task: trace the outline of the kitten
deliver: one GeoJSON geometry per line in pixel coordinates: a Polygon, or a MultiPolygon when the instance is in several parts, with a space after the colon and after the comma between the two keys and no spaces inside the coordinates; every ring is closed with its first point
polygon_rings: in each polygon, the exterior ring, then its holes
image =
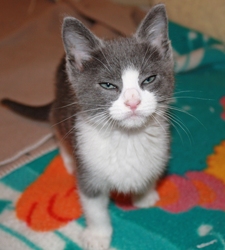
{"type": "MultiPolygon", "coordinates": [[[[133,204],[138,207],[148,207],[154,205],[159,198],[155,188],[156,182],[164,171],[169,157],[170,137],[167,110],[174,86],[172,50],[168,38],[166,11],[164,5],[160,4],[152,8],[140,25],[136,32],[132,37],[109,41],[104,41],[95,36],[77,19],[70,17],[64,18],[62,34],[66,55],[58,69],[56,86],[55,101],[50,105],[40,108],[42,115],[37,112],[39,108],[36,108],[36,119],[42,120],[48,118],[52,123],[59,142],[60,151],[67,169],[71,173],[76,174],[78,181],[78,189],[87,225],[81,236],[84,250],[105,250],[109,248],[113,232],[108,211],[109,193],[113,190],[126,193],[133,192],[133,204]]],[[[8,100],[4,100],[3,104],[24,113],[31,117],[32,110],[8,100]]]]}

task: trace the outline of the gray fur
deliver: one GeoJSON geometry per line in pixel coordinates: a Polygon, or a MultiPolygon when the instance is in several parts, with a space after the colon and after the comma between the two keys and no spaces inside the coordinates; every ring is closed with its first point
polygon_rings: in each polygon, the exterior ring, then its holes
{"type": "MultiPolygon", "coordinates": [[[[91,33],[81,22],[74,18],[65,18],[63,26],[63,38],[66,55],[66,62],[63,60],[58,72],[56,90],[56,98],[51,115],[52,123],[56,125],[60,138],[64,138],[71,149],[71,152],[77,149],[76,136],[72,128],[75,122],[75,114],[78,112],[85,112],[86,116],[90,118],[101,112],[107,112],[112,102],[116,100],[120,94],[122,87],[122,82],[121,75],[123,70],[131,65],[140,70],[140,84],[147,76],[156,74],[161,76],[153,84],[146,86],[147,90],[157,92],[158,101],[166,104],[173,91],[173,63],[171,50],[167,32],[167,19],[164,6],[159,4],[145,18],[134,36],[111,41],[105,41],[101,40],[91,33]],[[107,91],[98,84],[102,82],[114,83],[119,89],[107,91]],[[75,50],[83,49],[83,51],[78,51],[77,53],[85,56],[76,60],[73,52],[75,50]],[[154,43],[155,40],[162,42],[159,46],[154,43]],[[68,108],[60,108],[66,106],[68,108]],[[68,131],[72,131],[67,135],[68,131]],[[70,119],[66,118],[73,117],[70,119]]],[[[80,187],[87,195],[92,196],[100,192],[88,187],[92,186],[88,181],[88,168],[84,167],[81,159],[77,154],[78,178],[80,182],[80,187]]],[[[158,120],[168,128],[166,120],[159,117],[158,120]]]]}

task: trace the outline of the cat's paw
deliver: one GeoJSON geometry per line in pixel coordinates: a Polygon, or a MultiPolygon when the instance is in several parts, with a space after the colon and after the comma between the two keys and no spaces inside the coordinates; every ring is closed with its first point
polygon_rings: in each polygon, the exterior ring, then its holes
{"type": "Polygon", "coordinates": [[[102,232],[104,231],[99,232],[93,229],[93,230],[87,228],[82,232],[81,237],[82,246],[84,250],[108,250],[110,246],[111,238],[111,231],[110,233],[102,232]]]}
{"type": "Polygon", "coordinates": [[[160,198],[157,192],[158,191],[152,190],[146,193],[147,194],[139,195],[134,195],[132,198],[133,204],[135,207],[142,208],[146,208],[154,206],[160,198]]]}

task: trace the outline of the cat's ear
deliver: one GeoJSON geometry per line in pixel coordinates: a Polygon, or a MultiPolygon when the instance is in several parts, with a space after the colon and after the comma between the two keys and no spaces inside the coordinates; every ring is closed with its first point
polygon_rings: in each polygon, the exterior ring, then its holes
{"type": "Polygon", "coordinates": [[[78,20],[75,18],[69,17],[65,17],[63,23],[62,34],[64,46],[67,58],[71,64],[72,63],[79,71],[83,69],[83,63],[91,59],[91,53],[100,46],[101,46],[102,42],[99,38],[98,38],[88,29],[78,20]]]}
{"type": "Polygon", "coordinates": [[[151,9],[142,22],[136,32],[135,37],[136,37],[138,41],[148,43],[152,45],[157,47],[162,50],[169,49],[166,47],[170,46],[170,43],[168,39],[168,21],[166,12],[164,4],[158,4],[151,9]]]}

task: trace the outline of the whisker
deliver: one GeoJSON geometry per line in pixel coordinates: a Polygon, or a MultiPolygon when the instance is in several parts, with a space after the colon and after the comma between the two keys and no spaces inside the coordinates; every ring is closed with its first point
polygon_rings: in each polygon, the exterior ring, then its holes
{"type": "Polygon", "coordinates": [[[104,122],[108,124],[105,128],[104,137],[106,133],[109,132],[111,125],[113,121],[110,117],[107,117],[106,122],[104,122]]]}
{"type": "Polygon", "coordinates": [[[147,54],[149,50],[150,46],[148,46],[147,50],[145,52],[141,65],[140,69],[144,68],[143,67],[143,64],[145,61],[147,54]]]}
{"type": "Polygon", "coordinates": [[[167,114],[170,119],[170,121],[172,120],[174,122],[184,131],[188,138],[191,145],[193,144],[193,138],[189,130],[186,125],[181,121],[183,120],[180,120],[177,116],[173,115],[173,117],[171,114],[167,114]]]}
{"type": "MultiPolygon", "coordinates": [[[[158,51],[157,50],[156,46],[155,48],[149,56],[147,60],[146,59],[144,64],[145,65],[141,65],[141,68],[144,68],[146,64],[147,63],[149,58],[156,52],[154,51],[158,51]]],[[[147,54],[147,52],[145,57],[146,58],[147,54]]],[[[149,48],[150,48],[150,47],[149,46],[149,48]]]]}
{"type": "Polygon", "coordinates": [[[59,107],[54,108],[57,109],[59,109],[68,107],[74,105],[78,104],[79,105],[95,105],[97,107],[110,107],[110,104],[99,104],[87,102],[88,103],[80,102],[74,102],[69,104],[59,107]]]}
{"type": "Polygon", "coordinates": [[[203,123],[195,116],[186,111],[179,108],[173,107],[174,106],[169,106],[169,109],[172,110],[179,111],[180,112],[188,115],[194,119],[200,123],[198,124],[201,124],[207,131],[207,129],[203,123]]]}
{"type": "MultiPolygon", "coordinates": [[[[183,139],[179,131],[175,125],[176,124],[182,129],[187,136],[191,145],[192,145],[193,139],[191,134],[189,130],[185,125],[178,117],[173,114],[173,115],[167,112],[167,113],[163,115],[169,119],[171,123],[174,127],[178,133],[182,141],[183,144],[183,139]]],[[[157,114],[160,115],[161,115],[160,111],[158,111],[157,114]]]]}
{"type": "Polygon", "coordinates": [[[111,73],[110,69],[100,60],[97,58],[93,56],[92,57],[98,61],[107,69],[109,73],[111,73]]]}
{"type": "Polygon", "coordinates": [[[176,96],[177,95],[190,93],[197,94],[203,93],[203,91],[199,90],[182,90],[180,91],[175,91],[173,92],[173,96],[176,96]]]}
{"type": "Polygon", "coordinates": [[[88,122],[92,122],[90,123],[94,122],[96,124],[97,121],[98,124],[97,125],[100,125],[100,123],[104,122],[106,118],[107,115],[105,114],[100,114],[102,115],[94,116],[93,117],[88,119],[88,122]]]}
{"type": "Polygon", "coordinates": [[[52,127],[53,127],[65,121],[74,117],[78,114],[85,114],[92,111],[103,110],[103,108],[101,107],[97,108],[96,108],[80,111],[79,111],[71,116],[66,118],[62,120],[57,123],[53,124],[52,127]]]}
{"type": "Polygon", "coordinates": [[[194,93],[198,93],[196,92],[202,93],[202,91],[190,90],[181,90],[183,91],[178,91],[173,93],[174,95],[184,93],[192,93],[190,92],[194,93]]]}
{"type": "Polygon", "coordinates": [[[55,109],[59,109],[68,107],[79,103],[77,102],[73,102],[71,103],[60,107],[56,107],[55,109]]]}
{"type": "Polygon", "coordinates": [[[214,101],[214,99],[204,98],[199,97],[187,96],[179,96],[175,97],[175,96],[173,97],[158,99],[160,102],[163,101],[172,101],[172,102],[176,100],[177,99],[193,99],[197,100],[210,101],[214,101]]]}
{"type": "Polygon", "coordinates": [[[182,109],[171,105],[164,105],[160,103],[158,106],[160,108],[166,108],[170,110],[174,110],[185,114],[191,117],[197,121],[198,121],[199,125],[200,123],[207,131],[207,129],[201,121],[195,116],[191,114],[185,110],[182,109]]]}
{"type": "Polygon", "coordinates": [[[178,134],[180,139],[181,139],[183,145],[184,143],[183,138],[180,132],[179,131],[179,130],[172,120],[170,118],[170,122],[171,124],[175,129],[178,134]]]}
{"type": "Polygon", "coordinates": [[[75,128],[73,125],[72,127],[60,140],[62,141],[66,139],[75,128]]]}
{"type": "Polygon", "coordinates": [[[154,113],[152,116],[153,118],[159,125],[166,134],[166,130],[165,129],[158,120],[155,116],[154,113]]]}
{"type": "Polygon", "coordinates": [[[94,125],[101,126],[100,131],[102,130],[102,129],[105,125],[108,119],[108,115],[105,111],[104,113],[98,114],[97,116],[93,116],[93,117],[88,119],[88,123],[89,122],[96,124],[94,125]]]}
{"type": "MultiPolygon", "coordinates": [[[[170,119],[172,118],[167,117],[167,119],[169,119],[171,124],[175,129],[179,136],[182,142],[183,145],[184,143],[183,138],[176,125],[177,124],[174,124],[173,120],[170,119]]],[[[161,115],[157,112],[157,113],[159,116],[161,115]]]]}
{"type": "Polygon", "coordinates": [[[104,111],[102,111],[98,113],[90,116],[89,117],[90,121],[92,119],[95,119],[102,116],[106,116],[104,115],[108,112],[104,111]]]}
{"type": "Polygon", "coordinates": [[[112,132],[112,129],[116,126],[117,122],[117,121],[112,119],[113,121],[111,130],[112,132]]]}
{"type": "Polygon", "coordinates": [[[66,118],[59,122],[52,125],[51,127],[53,127],[60,124],[61,123],[76,116],[76,114],[74,114],[71,116],[66,118]]]}
{"type": "Polygon", "coordinates": [[[110,117],[108,118],[112,121],[111,122],[110,126],[111,125],[110,127],[110,131],[108,132],[112,133],[111,132],[117,123],[118,122],[110,117]]]}
{"type": "Polygon", "coordinates": [[[108,60],[107,59],[104,53],[103,52],[102,48],[100,46],[100,50],[107,63],[107,64],[111,69],[111,67],[108,60]]]}
{"type": "MultiPolygon", "coordinates": [[[[105,117],[105,120],[104,118],[102,122],[101,120],[101,123],[104,122],[102,125],[100,130],[99,131],[100,134],[103,128],[104,130],[104,128],[108,123],[108,126],[107,127],[109,126],[109,122],[110,118],[107,114],[105,117]]],[[[107,128],[106,129],[105,131],[107,131],[107,128]]]]}
{"type": "Polygon", "coordinates": [[[181,96],[179,97],[175,97],[175,99],[187,98],[188,99],[193,99],[207,101],[214,101],[214,99],[205,98],[197,97],[185,96],[181,96]]]}
{"type": "Polygon", "coordinates": [[[104,108],[101,107],[97,108],[89,109],[77,112],[77,114],[82,114],[89,113],[91,111],[104,110],[102,109],[104,108]]]}

